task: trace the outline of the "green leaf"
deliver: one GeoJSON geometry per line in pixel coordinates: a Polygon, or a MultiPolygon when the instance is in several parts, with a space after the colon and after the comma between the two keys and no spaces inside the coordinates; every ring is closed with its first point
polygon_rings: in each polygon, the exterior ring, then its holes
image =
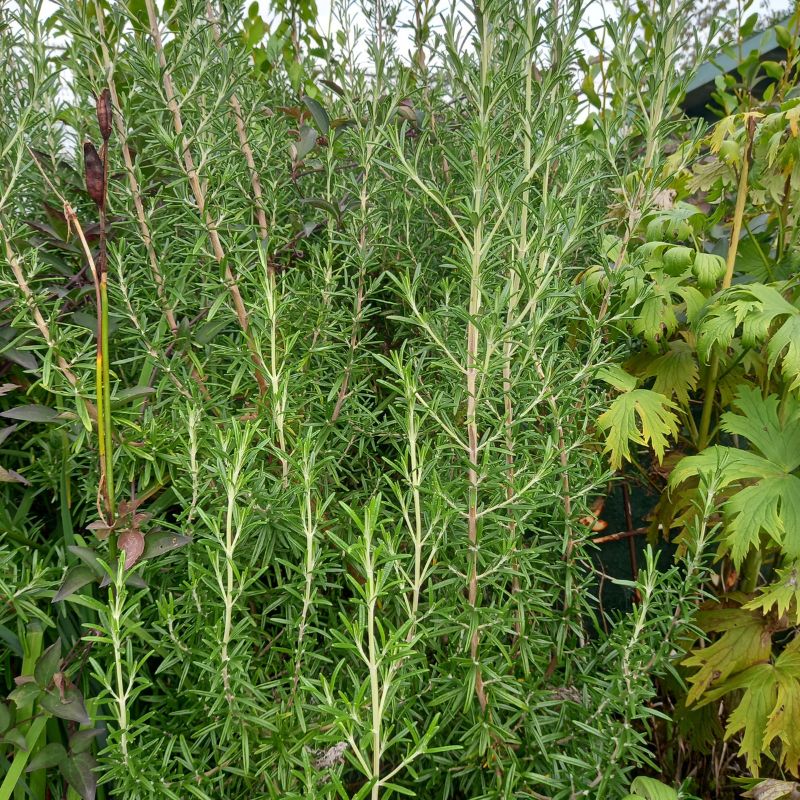
{"type": "Polygon", "coordinates": [[[10,744],[18,750],[27,751],[28,749],[28,745],[25,736],[21,733],[19,729],[15,727],[5,731],[0,737],[0,743],[10,744]]]}
{"type": "Polygon", "coordinates": [[[94,771],[97,766],[97,762],[89,752],[81,752],[69,758],[61,764],[60,768],[63,776],[68,783],[78,794],[84,800],[94,800],[96,796],[97,777],[94,771]]]}
{"type": "Polygon", "coordinates": [[[291,144],[291,150],[294,161],[301,161],[313,150],[316,145],[317,133],[315,129],[307,125],[303,125],[300,130],[299,136],[299,140],[291,144]]]}
{"type": "Polygon", "coordinates": [[[88,730],[79,730],[69,738],[69,744],[70,752],[74,754],[88,751],[96,737],[104,732],[102,728],[96,728],[88,730]]]}
{"type": "Polygon", "coordinates": [[[100,561],[96,552],[92,548],[80,546],[71,545],[66,549],[83,561],[92,571],[98,577],[103,577],[106,573],[100,561]]]}
{"type": "Polygon", "coordinates": [[[38,698],[41,691],[35,682],[32,681],[18,686],[9,694],[8,699],[15,703],[17,708],[21,708],[32,700],[38,698]]]}
{"type": "Polygon", "coordinates": [[[54,674],[58,671],[61,660],[61,641],[60,638],[44,651],[37,661],[34,668],[34,678],[36,683],[40,688],[44,689],[51,683],[54,674]]]}
{"type": "Polygon", "coordinates": [[[631,375],[617,365],[612,364],[604,366],[597,371],[597,378],[603,381],[619,391],[623,392],[627,392],[636,388],[637,380],[635,376],[631,375]]]}
{"type": "Polygon", "coordinates": [[[51,602],[56,603],[62,601],[73,594],[84,586],[95,581],[98,576],[88,566],[82,565],[78,565],[72,567],[68,570],[62,583],[51,602]]]}
{"type": "Polygon", "coordinates": [[[800,404],[792,397],[787,398],[783,410],[784,418],[782,422],[779,418],[780,399],[775,395],[769,395],[765,399],[757,388],[744,385],[739,388],[733,405],[740,413],[733,411],[726,412],[722,417],[722,427],[726,432],[747,438],[762,455],[783,471],[792,472],[800,466],[800,404]]]}
{"type": "Polygon", "coordinates": [[[81,693],[73,686],[64,691],[63,701],[58,691],[46,692],[39,702],[42,708],[57,717],[87,725],[91,723],[85,707],[81,693]]]}
{"type": "Polygon", "coordinates": [[[54,742],[45,745],[32,757],[26,769],[26,772],[31,772],[42,769],[47,769],[61,764],[67,757],[66,751],[62,744],[54,742]]]}
{"type": "Polygon", "coordinates": [[[748,438],[756,449],[765,455],[732,447],[713,446],[697,455],[683,458],[670,475],[670,486],[676,487],[689,478],[705,473],[716,474],[720,490],[735,484],[743,484],[723,505],[725,521],[724,536],[735,564],[739,566],[751,547],[758,546],[762,532],[768,534],[791,559],[800,559],[800,478],[792,473],[800,464],[800,404],[790,397],[786,402],[783,422],[778,419],[778,400],[774,395],[764,399],[757,390],[745,386],[740,388],[734,405],[744,413],[726,412],[721,420],[724,431],[748,438]]]}
{"type": "Polygon", "coordinates": [[[193,340],[199,344],[206,345],[212,342],[217,336],[223,330],[230,324],[230,320],[222,314],[206,322],[193,331],[192,336],[193,340]]]}
{"type": "Polygon", "coordinates": [[[181,535],[163,532],[151,532],[145,538],[144,550],[141,557],[143,560],[155,558],[173,550],[180,548],[192,542],[192,536],[181,535]]]}
{"type": "Polygon", "coordinates": [[[721,257],[714,254],[698,252],[695,256],[692,268],[692,273],[696,276],[700,288],[704,291],[710,291],[714,289],[720,279],[725,274],[726,266],[725,260],[721,257]]]}
{"type": "Polygon", "coordinates": [[[327,113],[320,103],[316,100],[304,94],[302,100],[311,114],[320,132],[325,135],[329,134],[330,126],[330,121],[327,113]]]}
{"type": "Polygon", "coordinates": [[[730,346],[737,329],[741,325],[741,339],[746,347],[757,347],[766,342],[770,369],[774,368],[780,359],[783,378],[789,380],[793,388],[800,386],[800,345],[797,340],[800,333],[800,309],[788,302],[774,286],[757,283],[753,283],[745,286],[735,287],[721,294],[700,323],[698,335],[698,351],[706,361],[715,347],[726,349],[730,346]],[[780,326],[770,335],[772,327],[780,322],[780,326]]]}
{"type": "Polygon", "coordinates": [[[9,727],[11,723],[11,715],[9,707],[6,703],[0,702],[0,733],[6,731],[9,727]]]}
{"type": "Polygon", "coordinates": [[[630,791],[644,800],[678,800],[678,794],[674,789],[655,779],[643,776],[638,776],[631,784],[630,791]]]}
{"type": "Polygon", "coordinates": [[[641,335],[651,347],[668,337],[676,330],[678,324],[673,296],[679,287],[680,279],[671,277],[659,272],[654,274],[653,281],[647,288],[647,293],[632,323],[632,330],[634,334],[641,335]]]}
{"type": "Polygon", "coordinates": [[[700,615],[700,624],[707,630],[721,630],[724,634],[711,644],[693,651],[683,662],[685,666],[698,668],[688,680],[691,687],[686,698],[687,706],[701,701],[705,704],[728,692],[729,688],[721,687],[729,676],[768,660],[772,649],[771,637],[764,618],[758,613],[739,608],[719,609],[716,615],[704,615],[712,620],[711,624],[703,625],[703,615],[700,615]],[[717,689],[711,694],[710,689],[717,689]]]}
{"type": "Polygon", "coordinates": [[[776,40],[781,47],[787,50],[793,47],[794,38],[786,26],[782,25],[776,25],[775,28],[776,40]]]}
{"type": "Polygon", "coordinates": [[[619,468],[624,460],[630,460],[630,443],[651,446],[660,462],[668,443],[668,438],[676,436],[678,431],[678,420],[673,411],[674,403],[668,398],[652,390],[635,389],[619,396],[612,403],[609,409],[598,418],[598,427],[607,432],[604,452],[611,452],[611,464],[614,469],[619,468]]]}
{"type": "Polygon", "coordinates": [[[671,275],[679,275],[691,265],[696,252],[694,249],[684,246],[673,246],[663,252],[663,261],[666,272],[671,275]]]}
{"type": "Polygon", "coordinates": [[[150,386],[134,386],[117,392],[112,396],[110,400],[112,408],[118,408],[133,400],[150,395],[155,393],[155,388],[150,386]]]}
{"type": "Polygon", "coordinates": [[[23,406],[17,406],[0,413],[0,417],[17,420],[46,423],[55,421],[60,413],[54,409],[45,406],[35,405],[25,405],[23,406]]]}
{"type": "Polygon", "coordinates": [[[783,378],[789,382],[789,390],[800,389],[800,313],[787,318],[783,325],[774,333],[767,344],[768,362],[770,370],[774,368],[780,359],[783,378]]]}
{"type": "Polygon", "coordinates": [[[800,558],[800,478],[793,475],[772,476],[740,489],[727,502],[724,507],[727,521],[726,533],[731,549],[731,556],[735,564],[740,565],[751,547],[758,547],[761,530],[767,532],[791,559],[800,558]]]}
{"type": "Polygon", "coordinates": [[[681,339],[677,339],[668,343],[667,351],[661,355],[649,361],[646,367],[641,373],[642,379],[655,378],[652,390],[669,398],[674,396],[682,407],[687,408],[689,404],[689,392],[696,389],[699,377],[699,369],[696,359],[694,350],[688,343],[681,339]]]}

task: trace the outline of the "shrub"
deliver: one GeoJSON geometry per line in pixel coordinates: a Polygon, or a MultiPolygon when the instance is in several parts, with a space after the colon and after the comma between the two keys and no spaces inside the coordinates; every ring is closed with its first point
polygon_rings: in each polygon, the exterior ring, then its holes
{"type": "MultiPolygon", "coordinates": [[[[690,528],[693,546],[682,570],[657,571],[652,558],[633,582],[641,602],[605,629],[599,623],[584,515],[609,476],[595,440],[616,353],[577,276],[601,259],[611,191],[639,179],[619,158],[631,142],[608,125],[602,148],[579,128],[581,3],[546,10],[502,0],[481,5],[470,19],[454,11],[433,34],[434,5],[415,6],[415,51],[409,64],[395,56],[396,14],[376,6],[368,39],[369,69],[352,59],[353,28],[318,67],[274,41],[259,49],[256,70],[235,9],[188,1],[158,8],[144,3],[66,3],[47,21],[27,2],[4,17],[3,184],[0,206],[4,259],[4,480],[3,639],[10,644],[5,680],[22,676],[0,718],[10,757],[0,799],[68,784],[80,797],[387,797],[418,792],[428,797],[616,797],[626,791],[633,769],[647,761],[653,676],[665,672],[701,578],[715,485],[709,476],[690,528]]],[[[676,79],[669,35],[656,39],[664,68],[653,80],[665,106],[647,118],[647,196],[676,79]]],[[[675,11],[655,19],[667,33],[681,16],[675,11]]],[[[633,190],[631,215],[646,198],[633,190]]],[[[252,12],[244,32],[259,29],[252,12]]]]}

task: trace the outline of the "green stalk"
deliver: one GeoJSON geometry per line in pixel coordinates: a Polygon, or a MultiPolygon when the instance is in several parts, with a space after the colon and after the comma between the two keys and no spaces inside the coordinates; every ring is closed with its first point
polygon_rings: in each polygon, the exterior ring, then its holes
{"type": "Polygon", "coordinates": [[[22,790],[21,798],[26,796],[24,787],[20,782],[27,763],[33,752],[35,746],[44,730],[47,720],[48,719],[43,715],[36,718],[32,723],[26,735],[27,750],[18,750],[0,788],[0,800],[10,800],[13,791],[18,788],[22,790]]]}
{"type": "Polygon", "coordinates": [[[112,433],[110,399],[109,341],[107,282],[107,273],[104,269],[100,279],[100,294],[102,307],[99,315],[101,331],[102,363],[102,373],[101,377],[103,396],[103,406],[105,449],[105,469],[107,501],[107,511],[109,515],[109,522],[113,522],[116,512],[113,473],[112,433]]]}
{"type": "Polygon", "coordinates": [[[762,563],[762,553],[759,548],[751,549],[742,566],[740,587],[741,591],[747,594],[752,594],[756,588],[762,563]]]}
{"type": "MultiPolygon", "coordinates": [[[[43,630],[40,622],[33,622],[28,625],[23,643],[24,653],[22,668],[22,675],[32,675],[36,664],[43,650],[43,630]]],[[[24,735],[31,726],[29,721],[33,715],[33,699],[22,705],[17,711],[16,718],[16,726],[24,735]]],[[[43,797],[45,788],[45,771],[37,771],[30,776],[30,788],[34,797],[43,797]]],[[[14,790],[15,800],[24,800],[28,795],[26,787],[20,783],[14,790]]],[[[37,741],[29,747],[30,755],[34,754],[38,748],[38,735],[37,741]]]]}
{"type": "MultiPolygon", "coordinates": [[[[721,287],[722,292],[731,286],[743,221],[744,211],[748,190],[748,181],[754,126],[754,122],[748,120],[748,141],[744,156],[737,189],[737,198],[735,208],[730,240],[726,260],[726,270],[721,287]]],[[[697,443],[698,452],[706,448],[709,442],[709,435],[711,419],[717,386],[720,362],[718,352],[713,352],[711,360],[705,390],[697,443]]]]}

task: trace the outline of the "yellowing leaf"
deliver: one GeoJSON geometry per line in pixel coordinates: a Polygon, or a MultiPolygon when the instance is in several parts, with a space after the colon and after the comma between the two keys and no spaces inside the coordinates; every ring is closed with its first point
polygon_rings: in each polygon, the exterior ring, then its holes
{"type": "Polygon", "coordinates": [[[794,611],[794,617],[797,618],[797,611],[800,606],[800,575],[797,561],[789,567],[777,570],[777,580],[773,580],[771,584],[762,588],[760,593],[757,597],[745,604],[744,608],[761,611],[765,616],[773,608],[777,608],[777,613],[780,618],[793,607],[794,611]]]}
{"type": "Polygon", "coordinates": [[[607,431],[605,451],[611,453],[611,466],[616,469],[621,465],[623,460],[630,460],[630,443],[649,445],[653,448],[659,461],[663,458],[669,437],[677,436],[678,420],[673,411],[674,403],[663,395],[651,390],[641,389],[634,389],[617,397],[606,412],[599,417],[598,424],[602,430],[607,431]]]}
{"type": "Polygon", "coordinates": [[[770,755],[772,742],[777,738],[781,743],[779,763],[797,776],[800,759],[800,657],[796,644],[799,640],[795,639],[776,660],[774,664],[763,664],[746,671],[726,684],[729,691],[744,689],[742,701],[730,718],[726,733],[726,739],[743,730],[740,754],[745,755],[749,767],[756,775],[762,754],[770,755]]]}
{"type": "Polygon", "coordinates": [[[651,360],[641,374],[641,378],[655,378],[652,390],[669,398],[674,395],[681,406],[688,407],[689,403],[689,392],[696,388],[699,376],[699,369],[695,357],[693,348],[682,339],[669,342],[667,351],[661,355],[651,360]]]}
{"type": "Polygon", "coordinates": [[[764,733],[764,746],[769,749],[776,738],[782,743],[779,762],[786,769],[796,776],[799,774],[800,754],[800,654],[791,644],[776,660],[775,667],[777,682],[777,698],[764,733]]]}
{"type": "Polygon", "coordinates": [[[689,679],[690,688],[686,700],[687,706],[702,700],[702,705],[711,702],[731,690],[724,683],[728,677],[768,660],[771,652],[771,637],[760,614],[738,608],[719,609],[719,616],[724,615],[722,624],[706,626],[712,629],[725,628],[723,635],[706,647],[695,650],[683,661],[685,666],[699,668],[689,679]]]}
{"type": "Polygon", "coordinates": [[[800,133],[800,129],[798,127],[798,122],[800,119],[800,103],[786,110],[784,115],[786,120],[789,124],[791,132],[793,137],[797,137],[800,133]]]}
{"type": "Polygon", "coordinates": [[[728,691],[744,689],[741,701],[729,718],[724,737],[728,739],[742,731],[739,754],[744,756],[748,767],[754,775],[758,774],[765,743],[765,731],[770,712],[774,708],[777,697],[777,687],[774,667],[770,664],[760,664],[746,670],[726,685],[728,691]]]}
{"type": "Polygon", "coordinates": [[[751,800],[791,800],[795,795],[795,790],[800,790],[800,785],[794,782],[790,782],[773,779],[768,779],[761,782],[741,796],[745,798],[751,798],[751,800]]]}
{"type": "Polygon", "coordinates": [[[715,153],[719,151],[722,143],[726,137],[731,135],[735,132],[736,122],[735,117],[731,115],[722,119],[718,122],[709,138],[710,149],[715,153]]]}

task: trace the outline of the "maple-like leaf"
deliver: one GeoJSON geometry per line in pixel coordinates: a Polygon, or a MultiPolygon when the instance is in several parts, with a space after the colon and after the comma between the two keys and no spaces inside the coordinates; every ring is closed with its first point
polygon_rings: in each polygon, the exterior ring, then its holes
{"type": "Polygon", "coordinates": [[[608,410],[599,417],[597,422],[601,429],[607,432],[604,452],[611,452],[611,464],[614,469],[619,468],[624,460],[630,460],[630,443],[651,446],[660,462],[662,460],[669,438],[677,435],[678,421],[673,409],[675,404],[661,393],[646,389],[633,389],[618,396],[612,403],[608,410]]]}
{"type": "Polygon", "coordinates": [[[727,694],[742,691],[741,700],[729,717],[725,733],[726,740],[740,734],[739,754],[745,757],[749,769],[757,776],[763,754],[772,757],[773,743],[776,739],[780,742],[779,764],[796,776],[800,767],[800,638],[796,637],[772,663],[767,662],[752,665],[720,683],[704,697],[703,703],[712,702],[727,694]]]}
{"type": "Polygon", "coordinates": [[[777,698],[764,733],[764,746],[769,749],[776,738],[781,742],[780,762],[783,767],[796,776],[800,773],[800,651],[796,645],[800,640],[795,639],[776,660],[775,667],[777,686],[777,698]]]}
{"type": "Polygon", "coordinates": [[[735,405],[741,413],[728,412],[722,416],[722,427],[726,432],[747,438],[754,449],[749,450],[720,446],[710,447],[699,454],[682,459],[670,475],[670,485],[676,487],[691,477],[705,473],[716,474],[720,490],[735,484],[740,487],[723,505],[725,520],[724,537],[735,565],[739,566],[750,548],[758,545],[762,532],[768,534],[790,559],[800,559],[800,477],[792,473],[800,466],[800,404],[790,397],[785,401],[782,418],[778,416],[779,399],[774,396],[763,398],[757,389],[743,386],[737,394],[735,405]]]}
{"type": "Polygon", "coordinates": [[[723,633],[716,641],[702,648],[693,651],[683,662],[686,667],[696,667],[697,671],[689,678],[690,689],[686,698],[687,707],[697,703],[704,705],[716,699],[731,690],[725,682],[730,677],[768,660],[772,649],[771,637],[761,614],[741,608],[722,608],[712,612],[706,612],[700,615],[700,623],[705,630],[723,633]]]}
{"type": "Polygon", "coordinates": [[[704,316],[699,326],[698,349],[701,356],[707,361],[713,348],[728,349],[740,325],[742,342],[748,347],[756,347],[766,344],[769,368],[773,370],[780,360],[783,378],[790,382],[790,389],[800,387],[800,308],[787,301],[780,292],[780,284],[768,285],[761,283],[753,283],[743,286],[736,286],[720,294],[717,300],[704,316]]]}
{"type": "Polygon", "coordinates": [[[685,340],[677,339],[668,343],[666,352],[648,360],[639,373],[641,379],[655,378],[652,389],[668,398],[675,397],[680,405],[685,408],[689,406],[689,392],[694,390],[697,386],[699,375],[699,369],[693,348],[685,340]]]}

